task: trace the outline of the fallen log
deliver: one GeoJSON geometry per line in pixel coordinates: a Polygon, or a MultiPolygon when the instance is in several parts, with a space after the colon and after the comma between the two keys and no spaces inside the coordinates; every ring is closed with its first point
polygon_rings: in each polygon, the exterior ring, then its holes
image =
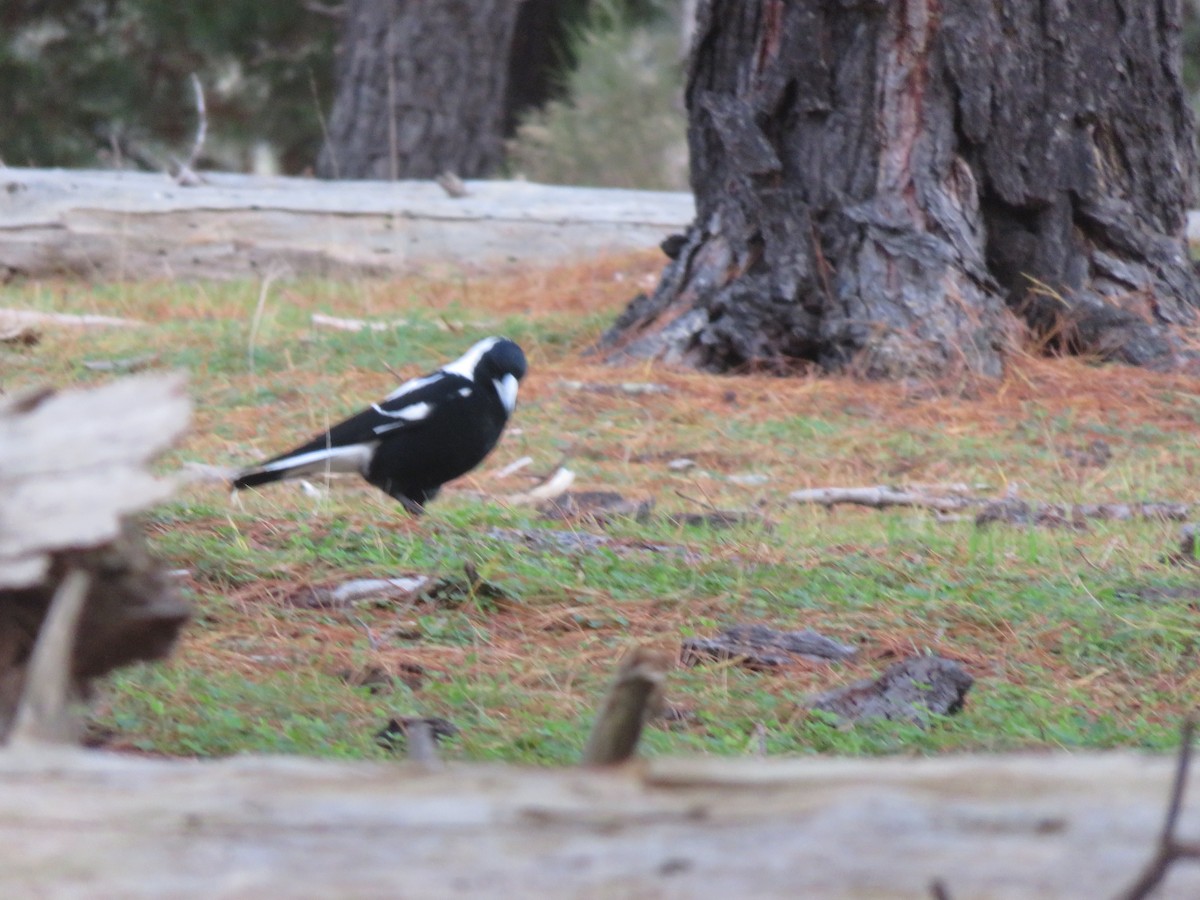
{"type": "Polygon", "coordinates": [[[599,254],[650,250],[695,217],[691,194],[552,186],[512,181],[470,181],[467,196],[453,199],[433,181],[340,181],[204,172],[204,183],[183,187],[160,174],[119,171],[51,170],[11,167],[0,169],[0,275],[27,277],[74,275],[96,279],[256,278],[271,270],[302,276],[390,276],[435,271],[480,271],[519,265],[560,264],[599,254]]]}
{"type": "MultiPolygon", "coordinates": [[[[0,754],[0,896],[102,896],[127,898],[485,896],[489,898],[650,897],[858,898],[927,900],[930,882],[939,878],[951,896],[965,898],[1108,898],[1135,880],[1156,845],[1172,781],[1173,760],[1127,753],[964,756],[918,759],[657,759],[616,768],[551,770],[451,764],[434,773],[424,766],[242,757],[218,761],[169,761],[60,750],[49,754],[0,754]]],[[[1200,867],[1181,863],[1168,875],[1161,899],[1200,897],[1200,867]]],[[[1200,809],[1185,809],[1178,824],[1181,837],[1200,835],[1200,809]]]]}

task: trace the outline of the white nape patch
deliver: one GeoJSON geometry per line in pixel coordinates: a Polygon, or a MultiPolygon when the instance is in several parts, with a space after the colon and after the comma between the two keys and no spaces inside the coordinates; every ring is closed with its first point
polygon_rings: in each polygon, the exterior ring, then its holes
{"type": "Polygon", "coordinates": [[[481,358],[501,340],[497,337],[489,337],[478,342],[474,345],[460,358],[442,368],[442,372],[459,375],[473,382],[476,368],[481,358]]]}
{"type": "Polygon", "coordinates": [[[470,396],[473,392],[470,387],[463,387],[459,389],[458,393],[460,396],[465,398],[470,396]]]}
{"type": "Polygon", "coordinates": [[[324,472],[355,473],[365,474],[379,442],[373,441],[340,447],[328,447],[280,460],[260,466],[256,471],[269,472],[283,471],[299,475],[324,472]]]}
{"type": "Polygon", "coordinates": [[[510,414],[514,411],[516,403],[518,391],[518,381],[514,375],[510,374],[506,374],[500,378],[493,381],[498,394],[507,412],[510,414]]]}
{"type": "Polygon", "coordinates": [[[409,392],[415,391],[421,388],[434,383],[441,378],[440,372],[429,375],[411,379],[403,383],[392,392],[385,397],[383,403],[397,398],[409,392]]]}
{"type": "Polygon", "coordinates": [[[378,404],[372,404],[372,408],[381,415],[390,418],[414,422],[419,421],[427,417],[433,409],[432,405],[426,402],[422,402],[406,406],[394,411],[386,411],[378,404]]]}

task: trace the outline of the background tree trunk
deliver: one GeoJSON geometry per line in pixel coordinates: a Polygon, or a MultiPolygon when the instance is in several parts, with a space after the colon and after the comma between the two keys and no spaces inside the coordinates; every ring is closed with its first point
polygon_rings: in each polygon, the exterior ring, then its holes
{"type": "Polygon", "coordinates": [[[336,94],[328,125],[329,135],[318,160],[317,171],[324,178],[429,178],[449,169],[466,178],[489,174],[502,161],[509,57],[519,5],[518,0],[349,0],[342,45],[339,50],[336,94]]]}
{"type": "Polygon", "coordinates": [[[505,112],[504,133],[510,137],[515,131],[522,113],[541,106],[560,92],[559,73],[573,65],[569,43],[569,24],[583,22],[588,5],[587,0],[521,0],[508,63],[508,89],[505,112]]]}
{"type": "Polygon", "coordinates": [[[1014,338],[1014,311],[1049,345],[1139,363],[1170,364],[1179,357],[1177,341],[1165,326],[1193,323],[1200,294],[1182,235],[1195,162],[1191,118],[1180,78],[1180,0],[1007,0],[981,5],[970,0],[920,0],[831,4],[815,0],[701,0],[687,90],[696,222],[667,248],[674,257],[653,297],[637,297],[602,343],[617,355],[666,358],[713,369],[810,363],[882,377],[967,372],[996,375],[1014,338]]]}

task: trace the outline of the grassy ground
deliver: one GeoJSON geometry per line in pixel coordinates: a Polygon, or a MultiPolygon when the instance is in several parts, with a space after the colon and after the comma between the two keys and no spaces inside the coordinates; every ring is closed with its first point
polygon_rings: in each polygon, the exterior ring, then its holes
{"type": "Polygon", "coordinates": [[[420,522],[366,484],[344,479],[316,498],[289,484],[233,499],[220,484],[192,484],[149,519],[152,540],[195,605],[195,618],[172,662],[127,671],[112,680],[98,704],[94,725],[118,749],[202,756],[251,751],[361,757],[385,755],[372,736],[393,715],[442,715],[462,730],[443,750],[451,758],[563,763],[578,757],[592,710],[617,657],[633,641],[669,648],[740,621],[817,630],[863,649],[852,665],[799,664],[764,675],[729,664],[674,670],[669,699],[688,715],[647,735],[649,753],[926,753],[942,751],[1171,746],[1181,714],[1200,699],[1200,584],[1195,569],[1162,561],[1177,543],[1177,522],[1094,522],[1085,530],[976,525],[912,510],[821,509],[786,503],[786,493],[801,487],[966,482],[995,497],[1016,485],[1025,499],[1063,502],[1194,501],[1200,392],[1192,379],[1069,361],[1019,360],[1003,381],[968,399],[940,395],[925,385],[866,384],[833,378],[715,377],[654,367],[607,368],[581,355],[634,292],[652,284],[662,260],[649,255],[548,272],[428,281],[274,284],[261,305],[259,284],[10,285],[0,289],[0,305],[129,316],[145,326],[77,334],[55,327],[38,346],[3,356],[4,387],[103,380],[82,362],[157,353],[160,364],[188,370],[197,407],[191,436],[163,463],[240,464],[289,446],[395,385],[387,366],[406,376],[423,373],[488,333],[504,333],[523,344],[532,363],[513,425],[484,467],[449,488],[420,522]],[[841,729],[803,710],[806,695],[878,673],[896,658],[931,651],[959,660],[977,679],[964,711],[925,731],[891,723],[841,729]],[[497,471],[526,454],[543,474],[565,459],[585,488],[656,501],[651,520],[608,525],[614,544],[592,551],[533,550],[494,529],[566,528],[504,499],[529,483],[497,471]],[[307,610],[292,602],[309,585],[411,573],[456,577],[468,561],[507,597],[463,596],[449,605],[369,603],[349,610],[307,610]],[[757,508],[768,521],[720,529],[673,524],[668,513],[757,508]],[[311,328],[311,312],[408,323],[392,330],[349,333],[311,328]],[[641,395],[569,388],[564,381],[596,386],[655,381],[668,391],[641,395]],[[1106,464],[1084,452],[1098,440],[1112,452],[1106,464]],[[729,475],[765,475],[763,484],[738,484],[729,475]],[[697,461],[687,472],[667,468],[679,456],[697,461]]]}

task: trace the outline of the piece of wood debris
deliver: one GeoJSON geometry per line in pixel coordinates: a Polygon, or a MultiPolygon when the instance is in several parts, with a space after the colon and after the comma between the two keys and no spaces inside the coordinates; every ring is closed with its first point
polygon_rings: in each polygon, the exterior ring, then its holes
{"type": "Polygon", "coordinates": [[[767,475],[759,473],[740,473],[726,476],[729,482],[737,485],[750,487],[763,485],[769,483],[770,477],[767,475]]]}
{"type": "Polygon", "coordinates": [[[86,696],[91,680],[131,661],[160,658],[168,652],[189,610],[148,550],[131,516],[172,493],[172,481],[152,476],[146,465],[185,428],[191,410],[181,374],[158,374],[128,377],[99,387],[57,392],[46,390],[25,391],[0,403],[0,740],[14,729],[17,742],[64,740],[76,736],[67,706],[86,696]]]}
{"type": "Polygon", "coordinates": [[[978,498],[949,492],[940,496],[922,491],[905,490],[882,485],[863,487],[838,487],[816,488],[793,491],[788,496],[791,501],[830,507],[842,504],[852,504],[878,508],[902,506],[925,508],[943,512],[957,511],[981,503],[978,498]]]}
{"type": "Polygon", "coordinates": [[[990,502],[976,516],[976,526],[983,526],[997,522],[1018,525],[1038,525],[1048,527],[1086,528],[1088,520],[1107,521],[1151,520],[1156,521],[1185,521],[1191,513],[1191,505],[1186,503],[1164,502],[1083,504],[1070,505],[1049,503],[1029,502],[1012,497],[990,502]]]}
{"type": "Polygon", "coordinates": [[[844,661],[854,658],[858,652],[856,647],[838,642],[811,629],[779,631],[760,623],[731,626],[712,638],[689,638],[682,643],[681,660],[685,665],[694,666],[713,661],[736,660],[750,670],[763,670],[793,664],[797,658],[824,661],[844,661]]]}
{"type": "Polygon", "coordinates": [[[832,713],[848,722],[871,718],[908,721],[923,727],[928,725],[932,715],[950,715],[960,711],[974,680],[958,662],[935,655],[911,657],[894,664],[876,679],[865,679],[844,687],[823,693],[809,700],[806,706],[811,709],[832,713]]]}
{"type": "Polygon", "coordinates": [[[27,347],[37,345],[41,339],[41,332],[31,324],[20,324],[7,326],[0,325],[0,343],[27,347]]]}
{"type": "Polygon", "coordinates": [[[538,505],[537,511],[543,518],[553,521],[589,521],[604,525],[614,519],[632,519],[639,522],[647,522],[654,504],[652,499],[635,500],[627,498],[615,491],[567,491],[538,505]]]}
{"type": "Polygon", "coordinates": [[[508,496],[508,502],[515,505],[527,505],[554,498],[566,492],[574,482],[575,476],[573,472],[565,467],[559,466],[551,476],[529,490],[508,496]]]}
{"type": "Polygon", "coordinates": [[[54,325],[88,328],[95,327],[138,327],[146,323],[138,320],[95,314],[70,314],[6,308],[0,308],[0,331],[23,326],[54,325]]]}
{"type": "Polygon", "coordinates": [[[559,385],[568,390],[610,395],[623,394],[631,396],[657,395],[670,393],[670,388],[663,384],[648,382],[624,382],[619,384],[586,382],[577,380],[562,380],[559,385]]]}
{"type": "Polygon", "coordinates": [[[407,575],[390,578],[359,578],[331,585],[315,585],[304,588],[289,597],[288,602],[295,606],[314,609],[332,609],[349,607],[363,601],[399,600],[413,597],[430,583],[429,575],[407,575]]]}
{"type": "Polygon", "coordinates": [[[493,473],[492,477],[498,479],[509,477],[514,474],[532,464],[534,460],[532,456],[523,456],[503,467],[499,470],[493,473]]]}
{"type": "Polygon", "coordinates": [[[408,319],[397,319],[384,322],[380,321],[370,321],[363,319],[339,317],[320,313],[312,313],[310,319],[312,326],[352,332],[368,331],[379,332],[390,331],[408,324],[408,319]]]}
{"type": "Polygon", "coordinates": [[[45,394],[20,401],[25,406],[0,412],[0,497],[7,508],[21,510],[19,518],[0,516],[0,587],[22,587],[39,583],[48,570],[51,556],[59,550],[95,547],[115,539],[120,532],[122,517],[165,499],[174,490],[171,480],[151,475],[145,465],[173,442],[189,421],[190,407],[182,374],[155,373],[127,377],[99,387],[45,394]],[[86,465],[81,465],[80,447],[87,447],[86,465]]]}
{"type": "Polygon", "coordinates": [[[586,766],[603,766],[623,763],[634,755],[643,727],[647,720],[660,712],[663,699],[663,688],[670,662],[665,653],[639,646],[629,651],[620,662],[617,672],[595,721],[582,757],[582,764],[586,766]]]}

